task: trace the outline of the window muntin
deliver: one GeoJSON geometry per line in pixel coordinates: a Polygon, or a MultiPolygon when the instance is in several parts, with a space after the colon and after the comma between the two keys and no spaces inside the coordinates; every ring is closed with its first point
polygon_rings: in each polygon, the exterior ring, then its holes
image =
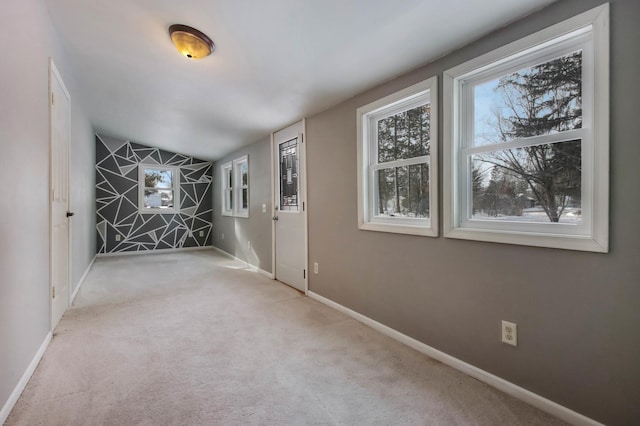
{"type": "Polygon", "coordinates": [[[234,215],[240,217],[249,217],[249,168],[248,157],[246,155],[237,159],[233,160],[233,192],[236,198],[234,201],[234,215]]]}
{"type": "Polygon", "coordinates": [[[228,162],[221,166],[222,198],[222,215],[233,216],[233,172],[232,163],[228,162]]]}
{"type": "Polygon", "coordinates": [[[595,19],[608,19],[608,8],[596,9],[445,72],[445,100],[451,105],[445,110],[452,115],[444,118],[450,126],[445,135],[445,163],[450,170],[446,177],[445,198],[445,234],[451,237],[598,251],[607,251],[608,189],[596,179],[608,180],[608,91],[601,89],[608,86],[606,33],[602,25],[592,24],[595,19]]]}
{"type": "Polygon", "coordinates": [[[140,164],[139,167],[140,209],[141,213],[173,213],[179,211],[179,170],[177,167],[140,164]]]}
{"type": "Polygon", "coordinates": [[[436,207],[437,200],[436,165],[430,158],[437,158],[437,120],[435,102],[437,98],[437,81],[434,77],[358,109],[359,167],[359,229],[437,236],[436,207]]]}

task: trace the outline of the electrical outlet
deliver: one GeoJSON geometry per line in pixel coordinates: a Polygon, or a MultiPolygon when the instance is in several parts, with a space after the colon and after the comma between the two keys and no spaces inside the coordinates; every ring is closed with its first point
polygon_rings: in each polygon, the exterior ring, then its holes
{"type": "Polygon", "coordinates": [[[267,209],[267,207],[265,203],[263,203],[262,206],[262,213],[266,213],[267,209]]]}
{"type": "Polygon", "coordinates": [[[314,274],[318,274],[319,266],[317,262],[314,262],[313,266],[314,274]]]}
{"type": "Polygon", "coordinates": [[[225,235],[223,232],[221,235],[221,239],[224,240],[225,239],[225,235]]]}
{"type": "Polygon", "coordinates": [[[251,242],[249,241],[247,241],[247,247],[249,251],[251,248],[251,242]]]}
{"type": "Polygon", "coordinates": [[[204,235],[204,231],[200,230],[202,231],[199,231],[199,237],[203,237],[204,235]]]}
{"type": "Polygon", "coordinates": [[[121,240],[121,236],[120,234],[116,234],[115,236],[115,240],[116,242],[120,242],[121,240]]]}
{"type": "Polygon", "coordinates": [[[505,321],[502,321],[502,342],[513,346],[517,346],[517,324],[505,321]]]}

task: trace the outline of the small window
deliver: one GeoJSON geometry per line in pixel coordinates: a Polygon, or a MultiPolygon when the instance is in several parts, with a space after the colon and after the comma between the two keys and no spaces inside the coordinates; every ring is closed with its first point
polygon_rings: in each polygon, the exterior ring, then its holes
{"type": "Polygon", "coordinates": [[[249,217],[249,171],[248,156],[243,156],[233,161],[234,178],[235,186],[235,196],[236,198],[234,204],[236,207],[235,212],[235,216],[242,217],[249,217]]]}
{"type": "Polygon", "coordinates": [[[221,166],[222,198],[222,215],[233,216],[233,171],[232,162],[228,162],[221,166]]]}
{"type": "Polygon", "coordinates": [[[179,168],[170,166],[164,166],[140,164],[139,167],[140,209],[141,213],[174,213],[179,211],[179,168]]]}
{"type": "Polygon", "coordinates": [[[445,72],[445,164],[448,168],[445,174],[445,236],[449,237],[591,251],[608,251],[608,37],[607,33],[608,9],[605,5],[516,42],[445,72]]]}
{"type": "Polygon", "coordinates": [[[437,214],[437,78],[433,77],[399,92],[357,109],[359,153],[358,151],[359,229],[433,236],[438,236],[437,214]]]}

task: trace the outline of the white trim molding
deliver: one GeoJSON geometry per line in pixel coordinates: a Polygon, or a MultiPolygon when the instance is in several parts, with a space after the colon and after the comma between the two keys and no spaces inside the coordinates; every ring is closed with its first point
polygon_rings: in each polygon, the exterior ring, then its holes
{"type": "Polygon", "coordinates": [[[309,290],[308,296],[313,299],[330,307],[364,324],[385,335],[453,368],[487,384],[526,403],[574,425],[585,426],[605,426],[600,423],[583,415],[508,381],[436,349],[383,324],[309,290]]]}
{"type": "Polygon", "coordinates": [[[25,388],[31,377],[35,371],[47,348],[52,339],[52,332],[50,331],[46,336],[31,362],[6,402],[0,411],[0,425],[4,424],[25,388]]]}
{"type": "Polygon", "coordinates": [[[438,84],[437,75],[411,86],[360,107],[356,111],[358,152],[357,157],[358,228],[363,230],[438,237],[438,84]],[[401,167],[418,166],[422,165],[428,167],[428,200],[427,205],[429,217],[425,218],[395,216],[378,211],[379,186],[376,173],[386,170],[396,170],[401,167]],[[378,123],[407,111],[429,105],[429,154],[402,159],[390,160],[380,163],[378,157],[379,136],[378,123]]]}
{"type": "Polygon", "coordinates": [[[138,180],[139,204],[138,208],[140,214],[172,214],[180,213],[180,166],[154,164],[142,162],[138,164],[138,180]],[[173,195],[172,201],[174,205],[170,208],[146,207],[145,200],[145,191],[148,190],[171,191],[173,195]],[[146,187],[146,170],[162,172],[171,172],[171,187],[167,188],[156,188],[146,187]]]}
{"type": "Polygon", "coordinates": [[[223,255],[239,262],[243,264],[250,270],[258,273],[272,280],[276,279],[273,274],[257,267],[257,266],[253,265],[248,262],[233,255],[217,247],[213,246],[211,248],[215,251],[223,255]]]}
{"type": "Polygon", "coordinates": [[[233,175],[232,179],[233,185],[233,195],[234,199],[233,203],[233,215],[236,217],[249,218],[250,190],[250,181],[249,160],[248,153],[242,156],[233,160],[232,165],[232,171],[233,175]],[[246,186],[243,184],[242,171],[244,165],[246,168],[246,186]],[[245,188],[247,192],[246,198],[247,202],[247,207],[243,208],[243,194],[245,188]]]}
{"type": "MultiPolygon", "coordinates": [[[[443,75],[444,101],[444,132],[443,217],[445,237],[502,243],[608,253],[609,206],[609,3],[597,7],[445,71],[443,75]],[[474,215],[473,194],[478,177],[483,180],[480,172],[474,177],[473,157],[482,154],[516,151],[523,148],[560,143],[580,143],[579,181],[580,203],[573,208],[581,213],[577,223],[555,223],[513,218],[496,220],[474,215]],[[476,135],[475,90],[481,85],[522,69],[526,69],[581,51],[580,124],[574,129],[561,129],[543,135],[529,134],[509,140],[496,138],[488,144],[478,140],[482,138],[476,135]]],[[[529,187],[533,189],[535,185],[528,180],[529,187]]],[[[524,191],[521,196],[528,197],[524,191]]]]}

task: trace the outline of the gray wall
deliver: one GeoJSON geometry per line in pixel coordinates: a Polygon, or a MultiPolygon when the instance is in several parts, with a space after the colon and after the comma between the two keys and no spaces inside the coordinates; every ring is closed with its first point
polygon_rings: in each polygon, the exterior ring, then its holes
{"type": "Polygon", "coordinates": [[[311,274],[309,289],[436,348],[592,418],[610,424],[640,424],[640,308],[640,236],[638,230],[638,195],[640,147],[637,125],[639,90],[637,73],[640,68],[638,45],[640,38],[640,1],[611,1],[611,253],[603,254],[363,231],[357,228],[356,143],[356,108],[437,74],[442,95],[442,71],[602,3],[601,1],[564,0],[449,55],[307,119],[310,263],[319,262],[320,275],[311,274]],[[500,320],[509,320],[518,323],[519,345],[517,349],[500,343],[500,320]]]}
{"type": "Polygon", "coordinates": [[[272,272],[272,251],[271,216],[272,208],[271,185],[271,169],[270,138],[267,138],[233,153],[218,161],[214,165],[213,177],[214,181],[213,199],[214,231],[213,245],[267,272],[272,272]],[[247,154],[249,159],[249,218],[222,216],[220,166],[225,163],[247,154]],[[266,204],[266,213],[262,213],[262,204],[266,204]],[[251,249],[248,249],[247,241],[251,241],[251,249]],[[225,236],[224,241],[221,234],[225,236]]]}
{"type": "Polygon", "coordinates": [[[81,104],[73,95],[77,90],[72,93],[72,134],[70,158],[70,210],[75,213],[71,220],[71,250],[72,260],[71,264],[72,292],[76,289],[88,266],[96,254],[95,211],[95,168],[94,163],[95,155],[94,130],[85,114],[81,104]]]}
{"type": "Polygon", "coordinates": [[[78,214],[72,221],[72,284],[74,288],[95,252],[92,198],[84,198],[93,191],[92,152],[91,126],[83,110],[71,65],[58,41],[44,2],[40,0],[10,0],[3,3],[0,15],[0,49],[3,65],[0,69],[0,151],[3,210],[0,214],[0,408],[4,405],[47,335],[50,326],[49,277],[49,131],[48,104],[48,58],[53,57],[71,95],[72,110],[71,173],[71,207],[78,214]]]}
{"type": "Polygon", "coordinates": [[[211,220],[212,208],[211,188],[212,182],[212,166],[210,162],[129,141],[102,135],[96,135],[96,227],[97,250],[99,254],[211,246],[212,225],[211,220]],[[139,214],[139,164],[166,165],[180,167],[180,207],[178,213],[139,214]],[[120,235],[120,241],[116,241],[116,235],[120,235]]]}

